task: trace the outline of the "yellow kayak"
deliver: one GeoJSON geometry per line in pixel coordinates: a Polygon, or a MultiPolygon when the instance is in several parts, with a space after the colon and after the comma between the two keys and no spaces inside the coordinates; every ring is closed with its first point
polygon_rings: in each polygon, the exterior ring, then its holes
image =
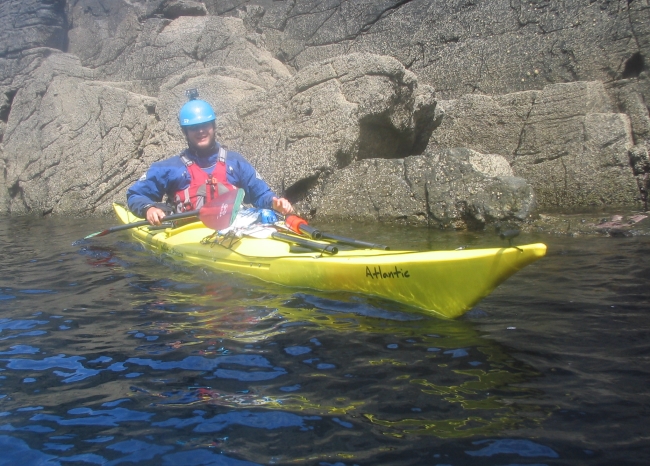
{"type": "MultiPolygon", "coordinates": [[[[375,296],[402,303],[449,318],[461,316],[510,276],[527,265],[546,255],[546,246],[542,243],[500,248],[424,252],[365,249],[340,250],[335,254],[303,250],[296,252],[290,243],[270,238],[227,238],[215,241],[214,231],[206,227],[199,221],[176,228],[150,229],[146,226],[132,229],[133,237],[150,249],[202,267],[244,274],[275,284],[327,291],[345,291],[375,296]]],[[[113,209],[124,224],[142,220],[120,205],[115,204],[113,209]]]]}

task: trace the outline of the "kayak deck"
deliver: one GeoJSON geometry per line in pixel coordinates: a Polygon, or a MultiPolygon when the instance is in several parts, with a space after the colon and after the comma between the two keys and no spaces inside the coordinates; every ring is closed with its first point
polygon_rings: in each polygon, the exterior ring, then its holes
{"type": "MultiPolygon", "coordinates": [[[[527,265],[543,257],[547,247],[540,243],[514,247],[441,251],[389,251],[365,249],[341,250],[334,256],[317,252],[292,252],[291,244],[268,238],[225,238],[219,243],[208,240],[215,232],[198,221],[175,229],[151,230],[147,227],[132,229],[134,238],[153,250],[202,267],[244,274],[275,284],[329,291],[345,291],[381,297],[409,305],[450,318],[462,315],[510,276],[527,265]]],[[[121,206],[115,205],[115,210],[122,222],[129,223],[140,220],[121,206]]]]}

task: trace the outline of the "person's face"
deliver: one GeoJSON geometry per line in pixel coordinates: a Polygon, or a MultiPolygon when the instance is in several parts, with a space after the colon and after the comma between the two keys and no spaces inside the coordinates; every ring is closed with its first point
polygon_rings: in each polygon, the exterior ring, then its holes
{"type": "Polygon", "coordinates": [[[186,132],[188,143],[193,150],[204,151],[211,148],[214,144],[215,140],[214,122],[207,122],[205,123],[199,124],[186,127],[186,132]]]}

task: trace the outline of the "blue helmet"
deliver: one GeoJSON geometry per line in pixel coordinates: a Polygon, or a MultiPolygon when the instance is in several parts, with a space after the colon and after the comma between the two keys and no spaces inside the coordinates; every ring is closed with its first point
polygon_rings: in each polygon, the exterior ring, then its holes
{"type": "Polygon", "coordinates": [[[186,127],[216,120],[216,116],[212,107],[206,102],[202,100],[194,99],[184,104],[179,113],[179,122],[181,127],[186,127]]]}

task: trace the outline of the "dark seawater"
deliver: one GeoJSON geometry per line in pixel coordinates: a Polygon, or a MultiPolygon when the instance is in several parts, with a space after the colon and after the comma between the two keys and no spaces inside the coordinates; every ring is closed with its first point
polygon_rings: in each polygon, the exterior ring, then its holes
{"type": "MultiPolygon", "coordinates": [[[[650,238],[578,238],[520,235],[518,242],[547,242],[549,255],[511,278],[463,318],[453,321],[427,316],[391,302],[350,294],[314,292],[273,286],[252,279],[170,263],[138,248],[124,232],[88,241],[76,240],[112,224],[112,219],[1,218],[0,227],[0,465],[237,465],[260,464],[291,465],[650,465],[650,238]]],[[[497,235],[453,233],[390,227],[350,225],[329,231],[402,248],[433,249],[503,245],[497,235]]]]}

